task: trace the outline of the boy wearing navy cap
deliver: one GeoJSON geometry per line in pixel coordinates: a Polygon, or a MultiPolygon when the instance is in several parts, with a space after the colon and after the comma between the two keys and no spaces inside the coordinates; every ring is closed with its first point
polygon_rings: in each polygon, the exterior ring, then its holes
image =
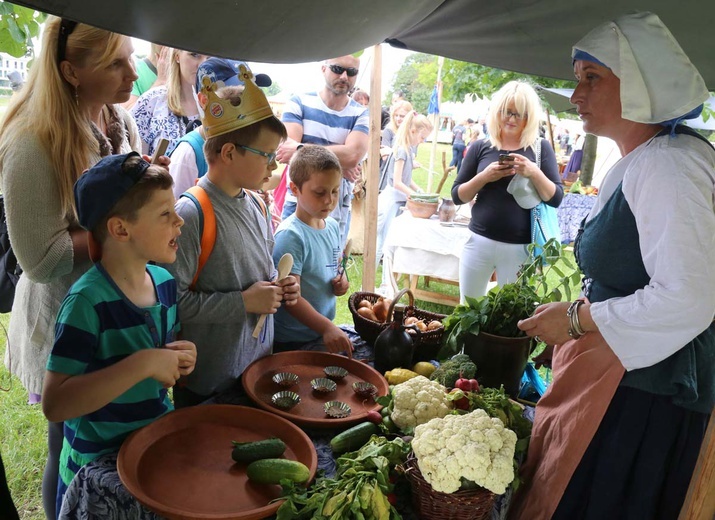
{"type": "Polygon", "coordinates": [[[193,372],[197,350],[192,342],[174,340],[178,329],[176,283],[167,270],[147,263],[151,261],[170,263],[176,259],[177,241],[183,221],[175,212],[171,178],[165,167],[150,164],[134,153],[105,157],[81,176],[73,188],[80,225],[90,232],[90,242],[95,244],[94,266],[71,287],[59,311],[53,349],[48,361],[42,397],[43,411],[50,422],[64,421],[64,440],[60,458],[57,512],[69,483],[80,468],[101,455],[117,450],[128,435],[173,409],[166,390],[181,376],[193,372]],[[101,260],[97,261],[97,250],[101,250],[101,260]]]}

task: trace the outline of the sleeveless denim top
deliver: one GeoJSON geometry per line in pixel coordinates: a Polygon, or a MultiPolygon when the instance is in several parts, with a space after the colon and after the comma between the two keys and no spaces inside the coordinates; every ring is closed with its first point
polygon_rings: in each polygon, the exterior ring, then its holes
{"type": "MultiPolygon", "coordinates": [[[[587,223],[585,218],[579,230],[574,247],[577,262],[584,275],[583,287],[585,296],[592,302],[604,301],[611,298],[628,296],[649,284],[650,278],[644,266],[639,246],[639,236],[634,216],[623,194],[621,184],[597,215],[587,223]]],[[[668,358],[652,366],[626,372],[620,384],[659,395],[671,396],[674,404],[693,411],[710,414],[715,403],[715,322],[710,327],[668,358]]],[[[684,133],[704,139],[688,128],[678,126],[675,133],[684,133]]],[[[664,132],[657,137],[668,134],[664,132]]]]}

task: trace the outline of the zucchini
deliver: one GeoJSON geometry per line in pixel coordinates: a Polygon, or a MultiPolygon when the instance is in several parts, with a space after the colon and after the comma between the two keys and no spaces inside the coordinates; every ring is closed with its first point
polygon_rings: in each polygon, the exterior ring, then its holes
{"type": "Polygon", "coordinates": [[[297,483],[306,483],[310,478],[310,472],[309,468],[300,462],[284,459],[270,458],[272,459],[263,459],[252,462],[248,465],[246,470],[248,478],[252,481],[261,484],[280,484],[281,479],[287,479],[297,483]]]}
{"type": "Polygon", "coordinates": [[[232,453],[233,461],[247,463],[262,459],[281,457],[286,449],[286,445],[280,438],[269,438],[264,440],[249,442],[233,442],[234,447],[232,453]]]}
{"type": "Polygon", "coordinates": [[[369,441],[370,437],[374,434],[379,434],[380,430],[376,424],[370,422],[366,422],[357,425],[335,436],[330,442],[332,450],[334,454],[341,454],[347,452],[356,450],[360,448],[369,441]]]}

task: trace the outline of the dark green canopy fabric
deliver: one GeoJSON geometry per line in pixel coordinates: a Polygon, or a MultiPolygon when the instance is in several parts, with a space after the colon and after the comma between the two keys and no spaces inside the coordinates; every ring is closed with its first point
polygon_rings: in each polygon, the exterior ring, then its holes
{"type": "Polygon", "coordinates": [[[413,50],[515,71],[549,77],[571,79],[570,47],[597,24],[635,10],[648,10],[658,14],[674,35],[703,76],[710,89],[715,89],[715,65],[712,36],[715,25],[715,3],[711,0],[488,0],[303,0],[119,0],[111,2],[94,0],[20,0],[16,3],[150,41],[213,55],[261,62],[292,63],[311,61],[352,53],[382,41],[413,50]]]}

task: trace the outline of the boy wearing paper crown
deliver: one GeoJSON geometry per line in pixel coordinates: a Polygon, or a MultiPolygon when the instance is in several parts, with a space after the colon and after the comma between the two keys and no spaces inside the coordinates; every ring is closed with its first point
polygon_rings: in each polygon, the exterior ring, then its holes
{"type": "Polygon", "coordinates": [[[265,95],[256,84],[250,69],[241,64],[239,76],[245,87],[239,105],[218,97],[217,92],[224,84],[204,76],[198,97],[202,112],[202,127],[207,139],[203,147],[209,171],[197,181],[197,198],[181,197],[176,205],[177,212],[185,221],[176,263],[166,266],[177,279],[183,337],[195,342],[201,355],[194,372],[187,378],[185,387],[174,389],[174,400],[177,407],[197,404],[237,384],[244,369],[253,361],[271,353],[273,340],[273,315],[283,302],[293,306],[299,297],[299,287],[293,275],[278,281],[272,257],[274,242],[269,213],[260,199],[251,190],[260,189],[276,168],[275,151],[286,134],[285,127],[274,115],[265,95]],[[206,239],[204,204],[197,200],[206,196],[215,221],[215,235],[210,255],[201,264],[202,238],[206,239]],[[253,332],[262,314],[269,315],[260,334],[254,339],[253,332]]]}
{"type": "Polygon", "coordinates": [[[194,369],[197,348],[189,341],[175,341],[178,330],[176,282],[166,270],[147,262],[172,262],[176,259],[177,241],[183,221],[175,212],[171,178],[165,167],[150,164],[133,152],[128,154],[107,156],[83,174],[75,184],[74,191],[79,223],[89,231],[95,254],[101,248],[101,259],[86,273],[72,286],[59,311],[54,345],[48,361],[42,396],[43,412],[51,422],[64,422],[64,440],[60,457],[57,508],[59,512],[64,493],[78,469],[103,454],[118,450],[126,436],[173,409],[166,390],[182,375],[187,375],[194,369]]]}

